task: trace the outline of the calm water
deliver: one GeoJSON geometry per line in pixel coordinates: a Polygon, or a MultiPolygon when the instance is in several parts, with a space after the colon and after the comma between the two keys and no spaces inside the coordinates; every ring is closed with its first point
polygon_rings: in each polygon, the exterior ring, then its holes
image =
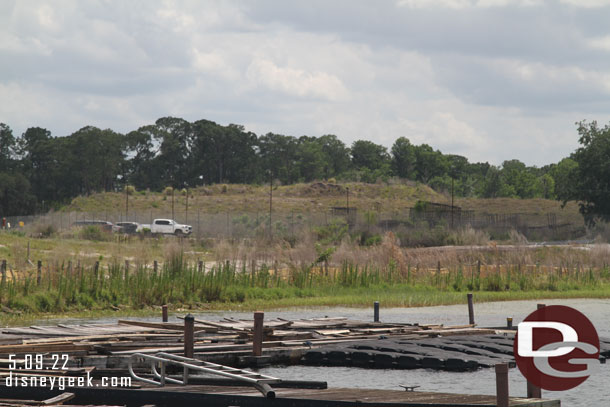
{"type": "MultiPolygon", "coordinates": [[[[359,387],[400,390],[399,385],[420,385],[418,390],[427,391],[484,394],[495,394],[495,375],[492,368],[466,373],[440,372],[421,369],[415,370],[372,370],[355,368],[291,366],[264,368],[262,372],[285,379],[317,380],[326,380],[330,387],[359,387]]],[[[503,326],[506,322],[506,317],[512,317],[515,325],[536,309],[537,302],[543,302],[549,305],[566,305],[577,309],[586,315],[594,324],[600,336],[610,337],[610,300],[556,300],[501,302],[475,304],[475,320],[479,326],[503,326]]],[[[543,397],[561,399],[563,407],[610,406],[610,364],[604,364],[598,373],[574,389],[563,392],[543,392],[543,397]]],[[[442,306],[417,308],[395,308],[383,309],[383,303],[380,315],[382,321],[391,322],[432,323],[450,325],[468,324],[467,305],[442,306]]],[[[354,319],[372,320],[373,314],[372,308],[362,309],[332,307],[334,308],[312,308],[265,312],[265,318],[281,317],[287,319],[321,317],[346,317],[354,319]]],[[[526,382],[517,369],[511,369],[509,375],[511,396],[524,396],[526,392],[526,382]]],[[[225,311],[227,312],[209,312],[196,314],[202,318],[216,320],[224,316],[230,316],[240,318],[252,318],[252,313],[225,311]]],[[[63,320],[43,321],[47,323],[114,322],[116,318],[100,320],[63,320]]],[[[156,316],[150,320],[160,320],[156,316]]],[[[180,321],[174,317],[170,320],[180,321]]]]}

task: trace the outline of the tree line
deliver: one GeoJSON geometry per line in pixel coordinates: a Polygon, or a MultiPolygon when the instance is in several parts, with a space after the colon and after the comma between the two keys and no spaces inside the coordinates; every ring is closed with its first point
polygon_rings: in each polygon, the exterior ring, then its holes
{"type": "Polygon", "coordinates": [[[243,126],[232,124],[225,126],[206,120],[190,122],[181,118],[165,117],[124,135],[109,129],[87,126],[67,136],[54,137],[49,130],[38,127],[28,128],[21,136],[15,136],[8,124],[0,123],[0,211],[3,216],[32,213],[58,206],[79,195],[97,192],[122,190],[126,185],[158,191],[168,186],[180,188],[216,183],[262,184],[272,180],[287,184],[332,178],[373,183],[395,177],[424,183],[439,191],[451,192],[460,197],[572,198],[573,173],[578,164],[573,157],[542,167],[528,166],[518,160],[505,161],[499,166],[479,162],[472,163],[464,156],[443,153],[426,144],[415,145],[405,137],[397,138],[390,149],[368,140],[358,140],[348,146],[335,135],[293,137],[274,133],[259,135],[245,130],[243,126]]]}

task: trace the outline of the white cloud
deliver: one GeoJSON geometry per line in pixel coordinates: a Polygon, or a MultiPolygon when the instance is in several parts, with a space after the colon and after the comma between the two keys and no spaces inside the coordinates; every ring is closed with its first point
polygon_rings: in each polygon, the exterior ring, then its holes
{"type": "Polygon", "coordinates": [[[262,86],[275,91],[280,91],[292,96],[321,98],[326,100],[335,101],[341,100],[346,98],[348,94],[347,90],[339,78],[325,72],[308,72],[301,69],[286,67],[280,67],[270,60],[262,59],[254,59],[247,70],[246,76],[250,83],[256,86],[262,86]]]}
{"type": "Polygon", "coordinates": [[[0,2],[0,94],[11,103],[0,104],[0,119],[14,128],[16,135],[32,124],[47,127],[56,135],[68,134],[87,124],[126,132],[170,114],[190,120],[207,119],[226,124],[239,123],[260,134],[270,131],[298,136],[333,133],[350,145],[356,139],[371,139],[388,147],[401,135],[419,144],[424,142],[444,152],[464,155],[471,159],[498,162],[515,157],[530,164],[544,164],[569,155],[578,140],[572,123],[584,119],[609,120],[610,66],[606,51],[610,50],[610,32],[602,15],[585,7],[603,7],[607,2],[588,0],[556,2],[493,0],[411,0],[370,3],[365,1],[284,3],[272,1],[193,1],[97,2],[32,0],[25,2],[0,2]]]}
{"type": "Polygon", "coordinates": [[[560,3],[565,4],[576,7],[589,8],[597,8],[606,7],[610,6],[610,0],[560,0],[560,3]]]}

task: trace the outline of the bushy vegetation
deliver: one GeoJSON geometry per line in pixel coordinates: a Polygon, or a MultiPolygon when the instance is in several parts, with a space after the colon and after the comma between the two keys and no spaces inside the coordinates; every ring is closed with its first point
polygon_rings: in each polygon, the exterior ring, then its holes
{"type": "Polygon", "coordinates": [[[231,189],[227,184],[262,184],[271,180],[284,185],[323,179],[371,183],[388,180],[392,177],[424,183],[439,191],[452,192],[459,197],[484,197],[555,198],[580,199],[572,194],[578,163],[570,158],[541,168],[529,167],[517,160],[506,160],[499,167],[486,163],[470,163],[466,157],[443,153],[426,144],[414,145],[405,137],[397,138],[390,149],[367,140],[358,140],[348,146],[334,135],[296,137],[270,133],[258,136],[238,125],[223,126],[208,120],[190,122],[180,118],[166,117],[123,135],[112,130],[86,126],[65,137],[53,137],[46,128],[30,127],[20,137],[15,137],[8,125],[0,122],[0,184],[4,187],[0,199],[0,212],[4,215],[22,215],[59,206],[77,196],[102,191],[126,191],[129,196],[144,190],[163,191],[166,197],[177,188],[177,197],[187,193],[185,187],[215,184],[222,184],[222,192],[227,193],[231,189]]]}

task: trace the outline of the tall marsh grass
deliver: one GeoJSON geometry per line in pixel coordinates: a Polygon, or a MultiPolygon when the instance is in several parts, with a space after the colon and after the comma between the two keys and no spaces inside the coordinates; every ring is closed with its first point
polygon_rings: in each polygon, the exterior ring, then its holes
{"type": "Polygon", "coordinates": [[[399,297],[402,305],[421,305],[448,302],[457,294],[465,292],[500,293],[503,299],[514,299],[542,293],[595,292],[610,296],[610,267],[555,266],[515,264],[483,264],[479,261],[443,267],[440,263],[431,268],[409,263],[404,257],[399,261],[392,259],[385,265],[360,265],[347,261],[335,267],[307,265],[282,268],[254,262],[217,262],[209,267],[186,261],[182,251],[176,249],[168,252],[168,256],[156,272],[152,265],[139,262],[131,267],[114,260],[102,265],[99,261],[90,264],[54,263],[44,269],[39,281],[36,271],[29,272],[19,278],[3,278],[0,287],[0,303],[11,310],[30,312],[58,312],[78,310],[127,308],[136,309],[165,304],[185,305],[203,307],[207,303],[231,305],[253,303],[280,304],[299,304],[301,299],[321,297],[340,298],[347,305],[368,302],[368,294],[390,292],[399,297]]]}

